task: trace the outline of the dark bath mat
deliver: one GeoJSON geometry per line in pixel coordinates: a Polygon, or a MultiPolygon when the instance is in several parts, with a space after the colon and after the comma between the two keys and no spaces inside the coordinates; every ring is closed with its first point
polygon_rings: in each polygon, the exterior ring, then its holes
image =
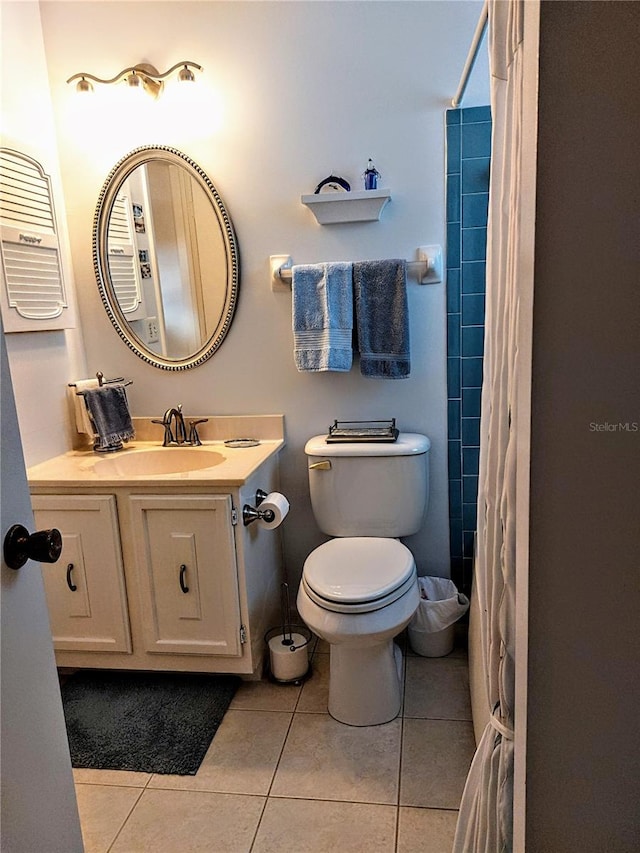
{"type": "Polygon", "coordinates": [[[172,673],[124,672],[86,670],[75,673],[63,684],[61,690],[72,764],[74,768],[124,770],[164,774],[195,775],[241,681],[237,676],[172,673]]]}

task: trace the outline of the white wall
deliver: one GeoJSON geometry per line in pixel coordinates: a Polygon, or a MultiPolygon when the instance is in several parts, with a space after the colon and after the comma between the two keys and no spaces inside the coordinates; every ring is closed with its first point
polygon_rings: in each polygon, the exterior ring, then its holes
{"type": "Polygon", "coordinates": [[[448,573],[448,503],[446,457],[445,286],[409,287],[412,345],[412,375],[408,381],[364,380],[355,369],[349,374],[300,375],[293,366],[290,297],[269,291],[268,255],[288,252],[296,262],[414,256],[419,244],[444,242],[444,113],[454,93],[481,7],[480,2],[179,2],[45,2],[41,11],[82,321],[87,333],[88,370],[132,377],[129,399],[135,415],[157,415],[169,405],[182,401],[186,414],[285,413],[288,444],[282,458],[282,487],[293,503],[283,531],[291,580],[298,578],[304,556],[321,540],[308,506],[304,441],[311,435],[324,432],[333,419],[397,417],[401,429],[426,433],[431,438],[432,494],[426,525],[412,542],[421,573],[448,573]],[[116,336],[103,311],[95,283],[90,252],[93,212],[104,179],[115,162],[136,145],[153,143],[173,145],[197,160],[216,184],[235,223],[242,259],[241,294],[230,335],[212,361],[184,374],[162,372],[139,361],[116,336]],[[204,65],[191,114],[179,116],[167,93],[147,109],[124,114],[124,92],[102,89],[88,113],[65,80],[80,70],[108,77],[131,63],[148,60],[162,70],[184,58],[204,65]],[[380,222],[321,227],[298,199],[330,172],[345,176],[358,189],[368,156],[372,156],[393,196],[380,222]]]}
{"type": "MultiPolygon", "coordinates": [[[[488,28],[485,28],[483,37],[480,42],[462,101],[460,105],[463,108],[488,105],[490,101],[489,89],[490,85],[490,77],[488,43],[488,28]]],[[[464,42],[468,52],[475,28],[471,27],[469,31],[469,38],[464,42]]],[[[482,4],[478,4],[475,13],[475,23],[478,23],[482,4]]],[[[458,71],[458,76],[461,77],[463,65],[466,59],[465,55],[458,71]]],[[[450,0],[450,5],[457,0],[450,0]]]]}
{"type": "MultiPolygon", "coordinates": [[[[56,141],[40,21],[39,5],[35,2],[3,2],[0,6],[1,24],[0,28],[1,48],[0,92],[2,145],[13,148],[37,159],[51,178],[57,219],[63,268],[68,296],[73,303],[75,299],[73,275],[69,253],[64,202],[61,191],[56,141]]],[[[14,387],[26,464],[31,465],[69,449],[69,425],[65,384],[86,373],[80,329],[6,334],[7,348],[14,387]]]]}

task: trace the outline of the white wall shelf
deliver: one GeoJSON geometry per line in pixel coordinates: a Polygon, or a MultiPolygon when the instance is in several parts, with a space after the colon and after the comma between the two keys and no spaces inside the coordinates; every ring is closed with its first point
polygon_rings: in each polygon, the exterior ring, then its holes
{"type": "Polygon", "coordinates": [[[371,221],[379,220],[382,210],[391,197],[390,189],[377,189],[373,190],[342,192],[331,192],[305,195],[301,195],[301,203],[310,208],[320,225],[354,222],[371,221]]]}

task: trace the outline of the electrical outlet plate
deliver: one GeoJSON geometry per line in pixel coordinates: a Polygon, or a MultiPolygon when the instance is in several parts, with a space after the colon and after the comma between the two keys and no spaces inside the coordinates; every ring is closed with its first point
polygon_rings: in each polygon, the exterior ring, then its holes
{"type": "Polygon", "coordinates": [[[156,317],[148,317],[146,321],[147,325],[147,343],[154,343],[158,342],[159,338],[159,333],[158,322],[156,317]]]}

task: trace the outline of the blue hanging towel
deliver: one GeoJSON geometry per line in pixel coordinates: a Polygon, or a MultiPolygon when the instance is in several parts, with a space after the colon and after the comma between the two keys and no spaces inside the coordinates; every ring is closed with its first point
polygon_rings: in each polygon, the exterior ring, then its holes
{"type": "Polygon", "coordinates": [[[406,261],[401,259],[356,262],[353,266],[353,278],[358,348],[360,353],[360,368],[363,376],[375,378],[398,379],[408,378],[410,372],[410,350],[408,312],[406,285],[406,261]]]}
{"type": "Polygon", "coordinates": [[[124,385],[105,385],[94,389],[88,389],[83,392],[85,402],[99,440],[99,447],[106,448],[127,441],[135,437],[124,385]]]}
{"type": "Polygon", "coordinates": [[[293,325],[294,341],[294,360],[298,371],[349,371],[352,364],[353,309],[352,264],[347,262],[332,262],[317,264],[295,265],[292,270],[293,325]]]}

